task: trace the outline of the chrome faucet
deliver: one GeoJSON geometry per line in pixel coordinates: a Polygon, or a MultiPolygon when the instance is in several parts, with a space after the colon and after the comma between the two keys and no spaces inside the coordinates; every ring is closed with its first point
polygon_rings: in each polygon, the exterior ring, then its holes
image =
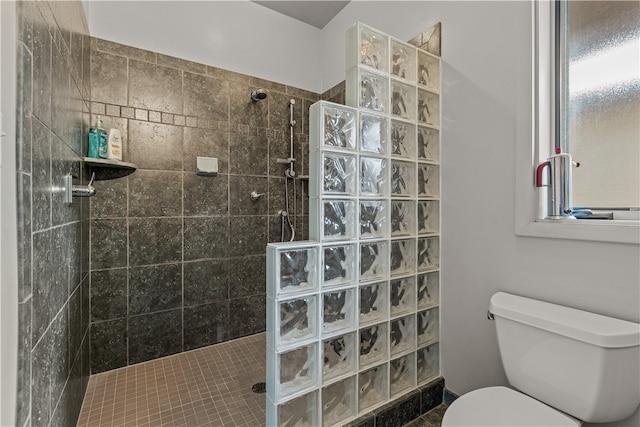
{"type": "Polygon", "coordinates": [[[546,219],[558,220],[575,219],[575,216],[572,215],[571,194],[572,168],[580,166],[580,163],[573,162],[570,154],[561,152],[561,150],[558,146],[555,151],[555,155],[551,156],[544,162],[537,166],[536,171],[536,187],[550,187],[547,196],[547,214],[546,219]],[[549,168],[547,184],[543,184],[543,172],[546,166],[549,168]]]}

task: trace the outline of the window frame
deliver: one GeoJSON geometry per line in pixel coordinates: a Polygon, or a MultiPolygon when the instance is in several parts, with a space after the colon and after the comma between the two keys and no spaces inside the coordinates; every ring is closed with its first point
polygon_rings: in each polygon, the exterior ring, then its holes
{"type": "Polygon", "coordinates": [[[640,220],[572,220],[558,221],[542,219],[546,213],[544,193],[534,186],[535,167],[551,155],[556,142],[556,133],[555,118],[557,113],[556,106],[556,45],[555,41],[556,25],[556,8],[554,0],[535,0],[531,2],[532,13],[530,50],[521,49],[518,60],[530,65],[530,81],[518,85],[518,99],[529,96],[531,101],[526,108],[524,102],[519,104],[516,116],[517,135],[527,135],[531,138],[517,141],[516,150],[516,180],[515,235],[522,236],[634,244],[640,245],[640,220]]]}

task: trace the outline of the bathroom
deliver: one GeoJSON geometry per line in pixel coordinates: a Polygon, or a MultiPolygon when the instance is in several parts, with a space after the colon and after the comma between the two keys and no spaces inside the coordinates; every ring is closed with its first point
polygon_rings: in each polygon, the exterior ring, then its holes
{"type": "MultiPolygon", "coordinates": [[[[505,291],[640,323],[640,250],[638,244],[532,237],[516,234],[522,225],[521,182],[531,182],[531,163],[521,153],[531,149],[531,56],[532,8],[530,2],[350,2],[322,30],[248,2],[86,2],[56,2],[22,5],[17,17],[39,12],[43,25],[16,25],[19,65],[32,70],[17,86],[34,95],[16,100],[25,117],[37,116],[17,132],[32,141],[16,154],[18,174],[18,212],[30,212],[29,221],[18,222],[18,236],[35,236],[18,242],[17,329],[17,395],[11,412],[18,425],[74,425],[89,375],[264,330],[264,283],[245,279],[265,276],[265,244],[280,240],[281,220],[276,213],[284,207],[284,166],[265,160],[288,156],[289,100],[295,98],[297,172],[308,174],[308,107],[320,98],[340,101],[340,89],[330,91],[344,80],[344,32],[357,20],[407,41],[437,23],[442,22],[442,67],[441,184],[441,373],[449,392],[459,395],[489,385],[508,384],[501,364],[493,322],[485,321],[490,295],[505,291]],[[123,179],[96,182],[97,196],[65,211],[59,194],[43,191],[54,175],[71,170],[93,114],[102,114],[106,124],[148,143],[133,155],[139,170],[123,179]],[[191,305],[182,288],[191,267],[193,273],[227,277],[225,289],[194,289],[191,305]],[[219,159],[218,177],[196,177],[193,162],[199,154],[219,159]],[[143,277],[137,300],[126,294],[127,271],[143,277]],[[193,77],[182,96],[173,69],[193,77]],[[148,237],[161,228],[174,238],[161,246],[148,237]],[[253,103],[249,94],[262,87],[269,97],[253,103]],[[73,65],[70,70],[55,51],[67,49],[73,65]],[[190,126],[189,119],[204,116],[212,120],[201,126],[190,126]],[[210,139],[209,152],[200,154],[197,140],[210,139]],[[266,195],[255,204],[246,198],[253,190],[266,195]],[[221,86],[206,86],[198,80],[203,74],[221,86]],[[134,98],[135,90],[155,93],[154,97],[134,98]],[[171,151],[173,137],[182,142],[182,151],[171,151]],[[162,292],[148,281],[152,276],[163,282],[162,292]],[[112,288],[89,287],[95,279],[112,288]],[[155,148],[152,143],[168,144],[168,152],[155,148]],[[150,51],[156,59],[138,57],[150,51]]],[[[308,237],[305,183],[299,179],[289,189],[294,196],[289,208],[299,238],[308,237]]],[[[638,413],[618,425],[639,425],[638,413]]],[[[3,1],[3,29],[8,15],[3,1]]]]}

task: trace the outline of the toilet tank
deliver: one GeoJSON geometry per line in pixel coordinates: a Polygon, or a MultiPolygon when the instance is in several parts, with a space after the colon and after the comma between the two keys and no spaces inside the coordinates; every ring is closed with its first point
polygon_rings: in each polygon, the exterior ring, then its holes
{"type": "Polygon", "coordinates": [[[586,422],[612,422],[624,419],[633,414],[640,403],[640,325],[635,323],[506,293],[500,292],[493,295],[490,302],[490,311],[495,320],[500,352],[509,383],[517,389],[557,409],[586,422]]]}

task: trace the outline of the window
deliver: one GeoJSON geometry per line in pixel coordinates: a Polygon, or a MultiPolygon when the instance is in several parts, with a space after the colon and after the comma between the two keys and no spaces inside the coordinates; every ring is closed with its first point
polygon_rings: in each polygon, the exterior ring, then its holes
{"type": "Polygon", "coordinates": [[[556,100],[558,104],[556,116],[556,146],[571,154],[574,161],[580,163],[580,167],[572,170],[572,206],[611,210],[639,210],[640,206],[640,1],[556,1],[556,100]]]}
{"type": "Polygon", "coordinates": [[[639,148],[640,104],[640,57],[640,39],[638,2],[590,1],[561,2],[532,0],[531,50],[524,50],[520,60],[519,73],[531,72],[517,88],[521,99],[531,98],[531,103],[519,103],[517,108],[515,233],[519,236],[640,244],[640,212],[637,200],[640,162],[639,148]],[[584,220],[556,221],[546,220],[547,204],[546,194],[534,185],[536,167],[550,157],[557,146],[572,154],[575,161],[581,161],[581,167],[574,170],[574,207],[582,205],[591,208],[625,208],[614,212],[613,220],[584,220]],[[620,67],[609,67],[613,57],[620,56],[633,65],[635,54],[635,74],[630,68],[620,78],[620,67]],[[586,86],[575,76],[580,76],[580,64],[588,70],[590,86],[586,86]],[[599,8],[578,16],[580,6],[599,8]],[[610,199],[601,198],[595,202],[588,198],[598,193],[610,199]],[[635,40],[635,51],[625,46],[623,39],[630,43],[635,40]],[[586,61],[607,54],[604,61],[586,61]],[[617,8],[627,6],[632,9],[622,13],[617,8]],[[619,201],[625,193],[631,196],[624,202],[619,201]],[[561,35],[562,44],[555,41],[555,34],[561,35]],[[623,142],[627,144],[625,152],[620,146],[623,142]],[[607,65],[607,70],[600,69],[601,64],[607,65]],[[579,134],[587,136],[578,141],[579,134]],[[583,44],[572,45],[572,40],[583,44]]]}

